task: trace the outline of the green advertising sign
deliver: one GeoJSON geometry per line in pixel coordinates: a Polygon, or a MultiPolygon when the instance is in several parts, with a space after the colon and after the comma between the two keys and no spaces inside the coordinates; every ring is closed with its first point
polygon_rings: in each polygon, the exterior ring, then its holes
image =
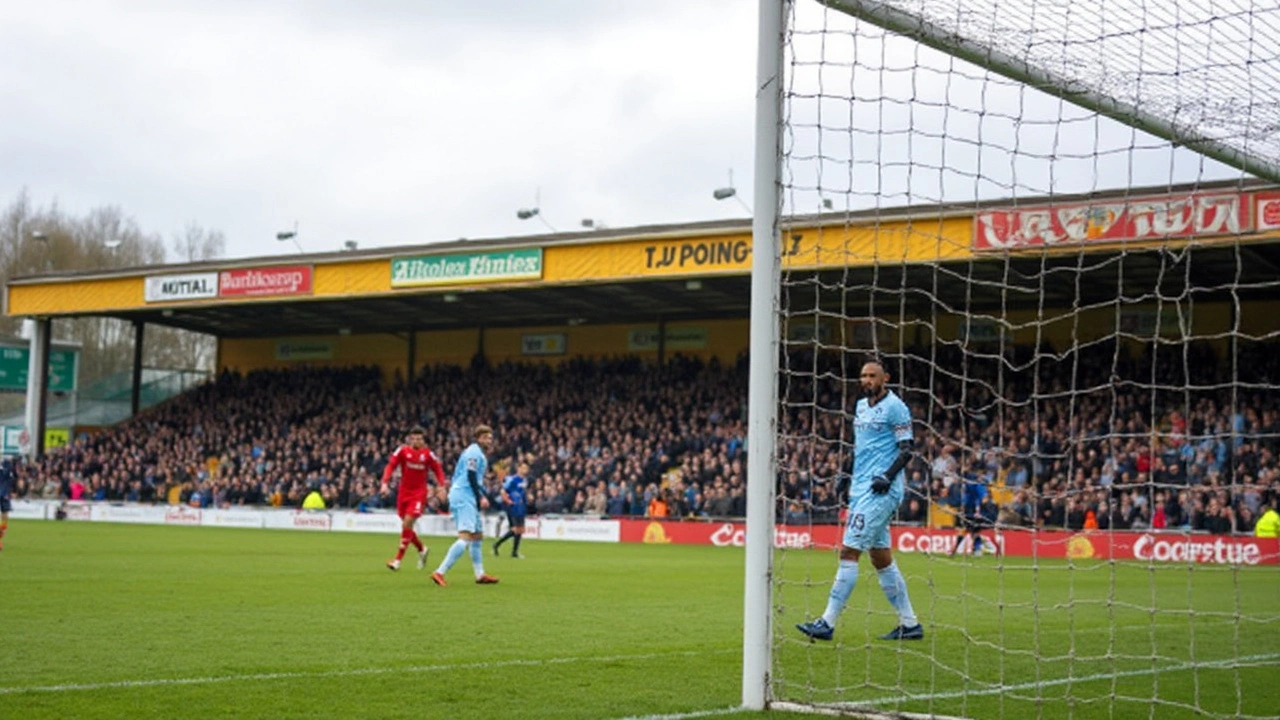
{"type": "Polygon", "coordinates": [[[391,261],[391,287],[408,287],[531,279],[541,279],[543,270],[543,254],[541,248],[493,252],[395,258],[391,261]]]}
{"type": "MultiPolygon", "coordinates": [[[[30,357],[29,348],[18,346],[0,346],[0,391],[26,391],[30,357]]],[[[72,392],[76,390],[79,356],[79,350],[67,350],[51,349],[49,354],[48,371],[49,390],[55,392],[72,392]]]]}

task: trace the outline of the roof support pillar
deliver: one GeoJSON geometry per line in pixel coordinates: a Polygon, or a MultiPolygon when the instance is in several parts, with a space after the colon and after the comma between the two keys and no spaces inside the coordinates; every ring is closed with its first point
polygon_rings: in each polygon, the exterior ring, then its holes
{"type": "Polygon", "coordinates": [[[26,393],[25,418],[25,430],[28,435],[26,450],[29,459],[33,461],[38,459],[44,452],[47,400],[49,354],[51,339],[51,320],[47,318],[33,318],[31,326],[28,375],[26,393]]]}
{"type": "Polygon", "coordinates": [[[142,378],[142,370],[145,324],[142,320],[134,320],[134,341],[132,370],[131,403],[131,416],[136,416],[140,409],[140,397],[142,378]]]}

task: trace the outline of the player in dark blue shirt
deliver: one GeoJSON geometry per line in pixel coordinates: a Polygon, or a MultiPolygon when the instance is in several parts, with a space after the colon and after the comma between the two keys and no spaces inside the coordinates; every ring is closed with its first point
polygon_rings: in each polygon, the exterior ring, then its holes
{"type": "Polygon", "coordinates": [[[9,515],[11,511],[11,493],[16,477],[12,461],[7,458],[0,462],[0,550],[3,550],[3,539],[7,531],[9,515]]]}
{"type": "MultiPolygon", "coordinates": [[[[971,549],[974,554],[981,554],[984,540],[980,531],[985,522],[981,512],[982,504],[989,494],[986,480],[973,468],[967,468],[962,476],[962,508],[956,540],[950,552],[950,556],[954,557],[966,536],[970,539],[971,549]]],[[[998,547],[994,542],[988,541],[992,548],[998,552],[998,547]]]]}
{"type": "Polygon", "coordinates": [[[523,558],[519,551],[521,540],[525,530],[527,510],[527,477],[529,470],[528,463],[520,462],[516,474],[506,476],[501,489],[501,494],[509,526],[508,530],[493,546],[494,555],[498,555],[500,546],[508,539],[513,539],[512,558],[523,558]]]}

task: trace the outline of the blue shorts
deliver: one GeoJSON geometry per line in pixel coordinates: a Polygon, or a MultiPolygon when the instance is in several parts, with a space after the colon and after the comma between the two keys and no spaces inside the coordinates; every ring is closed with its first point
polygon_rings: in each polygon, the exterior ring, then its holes
{"type": "Polygon", "coordinates": [[[898,493],[892,492],[881,495],[867,492],[854,500],[850,508],[842,541],[844,546],[863,551],[891,547],[891,539],[889,524],[901,501],[898,493]]]}
{"type": "Polygon", "coordinates": [[[510,526],[523,528],[526,524],[526,517],[527,515],[525,511],[518,511],[507,510],[506,515],[508,522],[510,526]]]}
{"type": "Polygon", "coordinates": [[[450,511],[458,533],[483,533],[483,524],[481,514],[477,505],[473,502],[456,502],[450,500],[450,511]]]}

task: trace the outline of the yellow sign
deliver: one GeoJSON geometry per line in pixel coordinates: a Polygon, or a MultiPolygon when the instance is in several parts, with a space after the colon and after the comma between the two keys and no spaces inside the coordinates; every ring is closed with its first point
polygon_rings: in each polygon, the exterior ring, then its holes
{"type": "Polygon", "coordinates": [[[46,450],[50,450],[64,447],[68,445],[70,440],[70,430],[67,428],[46,428],[44,446],[46,450]]]}
{"type": "Polygon", "coordinates": [[[616,279],[696,274],[701,275],[724,272],[747,273],[751,266],[751,237],[749,232],[716,236],[606,242],[569,246],[552,246],[545,249],[545,269],[543,280],[549,282],[616,279]]]}
{"type": "Polygon", "coordinates": [[[646,528],[642,540],[643,543],[652,544],[659,544],[670,543],[671,539],[666,536],[662,525],[657,522],[651,522],[646,528]]]}
{"type": "MultiPolygon", "coordinates": [[[[545,282],[610,280],[647,277],[750,273],[753,249],[751,234],[744,232],[710,236],[546,247],[545,282]]],[[[971,218],[914,223],[904,221],[852,226],[798,228],[783,232],[780,249],[782,268],[788,270],[868,266],[879,263],[930,262],[973,258],[970,246],[971,218]]]]}
{"type": "MultiPolygon", "coordinates": [[[[391,293],[393,285],[429,285],[438,284],[479,285],[496,280],[519,283],[543,282],[548,283],[611,281],[641,278],[750,273],[754,240],[747,230],[709,234],[674,231],[626,239],[552,245],[541,250],[525,248],[464,255],[356,259],[315,264],[312,297],[366,297],[391,293]]],[[[783,230],[780,249],[783,269],[795,270],[967,260],[976,257],[971,247],[973,218],[969,216],[943,219],[898,219],[855,225],[806,226],[783,230]]],[[[98,313],[146,307],[145,274],[123,277],[84,277],[7,285],[8,316],[98,313]]],[[[217,305],[222,301],[214,298],[184,301],[185,306],[217,305]]]]}
{"type": "Polygon", "coordinates": [[[1079,534],[1072,537],[1068,542],[1066,553],[1068,558],[1073,559],[1087,559],[1095,556],[1095,549],[1092,543],[1087,536],[1083,534],[1079,534]]]}

